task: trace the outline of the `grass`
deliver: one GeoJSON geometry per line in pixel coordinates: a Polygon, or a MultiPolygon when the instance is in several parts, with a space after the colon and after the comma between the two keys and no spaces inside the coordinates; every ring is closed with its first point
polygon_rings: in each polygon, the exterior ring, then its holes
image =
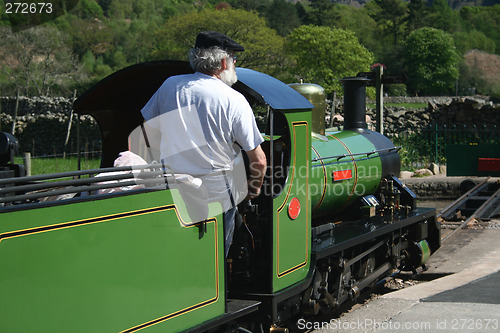
{"type": "MultiPolygon", "coordinates": [[[[78,162],[77,157],[73,157],[59,158],[31,158],[31,175],[37,175],[57,173],[78,170],[78,162]]],[[[100,159],[89,159],[81,158],[81,170],[90,169],[94,169],[99,168],[100,164],[100,159]]],[[[23,164],[23,157],[15,157],[15,164],[23,164]]]]}

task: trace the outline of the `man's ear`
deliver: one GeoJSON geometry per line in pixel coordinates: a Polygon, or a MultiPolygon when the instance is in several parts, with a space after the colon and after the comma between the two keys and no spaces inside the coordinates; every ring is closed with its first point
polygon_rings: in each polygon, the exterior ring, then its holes
{"type": "Polygon", "coordinates": [[[221,71],[223,71],[227,69],[228,67],[227,62],[227,58],[223,58],[221,64],[221,71]]]}

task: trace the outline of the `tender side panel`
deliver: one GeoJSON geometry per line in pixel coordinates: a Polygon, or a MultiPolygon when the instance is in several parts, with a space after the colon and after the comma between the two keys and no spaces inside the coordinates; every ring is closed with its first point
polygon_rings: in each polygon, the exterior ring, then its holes
{"type": "Polygon", "coordinates": [[[285,188],[278,197],[274,199],[273,207],[274,211],[274,237],[273,290],[277,291],[289,286],[305,278],[309,270],[310,264],[310,257],[311,237],[310,233],[311,223],[311,214],[308,183],[310,168],[311,151],[310,132],[310,122],[298,119],[310,119],[310,113],[291,113],[287,115],[292,136],[291,167],[285,188]],[[293,216],[294,211],[299,215],[293,216]]]}
{"type": "Polygon", "coordinates": [[[1,214],[0,225],[0,263],[2,270],[0,277],[0,332],[117,332],[152,331],[173,332],[193,326],[224,313],[223,232],[221,217],[210,219],[201,238],[198,227],[182,225],[169,190],[152,192],[1,214]]]}

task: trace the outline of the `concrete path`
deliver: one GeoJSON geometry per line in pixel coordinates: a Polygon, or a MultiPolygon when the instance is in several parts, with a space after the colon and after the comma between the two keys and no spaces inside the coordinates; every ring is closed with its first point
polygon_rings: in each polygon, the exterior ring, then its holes
{"type": "Polygon", "coordinates": [[[311,332],[500,332],[500,229],[484,229],[482,230],[461,230],[447,240],[428,262],[429,270],[422,274],[430,276],[444,276],[428,282],[424,282],[380,296],[338,318],[327,321],[297,323],[305,327],[312,328],[311,332]]]}

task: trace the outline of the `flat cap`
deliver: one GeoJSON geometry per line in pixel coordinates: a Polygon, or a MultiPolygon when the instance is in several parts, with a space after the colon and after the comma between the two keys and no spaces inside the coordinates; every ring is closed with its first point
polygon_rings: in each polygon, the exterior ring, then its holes
{"type": "Polygon", "coordinates": [[[195,44],[195,48],[208,48],[216,46],[221,48],[225,50],[231,50],[236,52],[240,51],[244,51],[244,47],[233,40],[227,36],[221,33],[214,31],[203,31],[198,34],[195,44]]]}

